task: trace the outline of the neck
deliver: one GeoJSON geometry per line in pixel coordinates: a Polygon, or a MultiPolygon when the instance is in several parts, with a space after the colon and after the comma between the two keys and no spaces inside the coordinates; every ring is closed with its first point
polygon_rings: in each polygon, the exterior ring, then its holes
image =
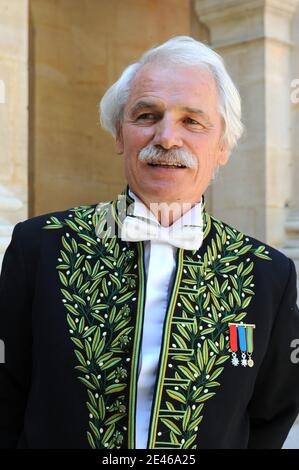
{"type": "Polygon", "coordinates": [[[140,194],[134,193],[153,214],[160,224],[165,227],[171,226],[175,221],[179,219],[193,207],[199,202],[183,202],[179,201],[167,202],[152,202],[142,195],[140,194]]]}

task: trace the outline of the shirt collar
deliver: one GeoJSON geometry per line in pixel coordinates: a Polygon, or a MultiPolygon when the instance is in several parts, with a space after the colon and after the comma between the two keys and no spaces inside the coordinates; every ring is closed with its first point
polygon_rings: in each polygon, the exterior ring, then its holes
{"type": "MultiPolygon", "coordinates": [[[[173,229],[180,226],[189,225],[203,226],[202,211],[202,205],[203,198],[181,217],[174,222],[171,226],[173,229]]],[[[157,219],[154,215],[145,205],[137,195],[129,188],[128,191],[129,195],[134,199],[133,215],[136,216],[145,218],[153,222],[158,225],[161,225],[157,219]]]]}

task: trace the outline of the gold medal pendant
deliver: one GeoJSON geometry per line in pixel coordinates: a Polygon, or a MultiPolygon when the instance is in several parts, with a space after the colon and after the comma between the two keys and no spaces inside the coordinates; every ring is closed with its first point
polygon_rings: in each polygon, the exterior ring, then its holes
{"type": "Polygon", "coordinates": [[[252,358],[251,357],[251,353],[248,353],[248,359],[247,364],[249,367],[253,367],[254,366],[254,362],[252,358]]]}
{"type": "Polygon", "coordinates": [[[251,356],[252,356],[253,350],[254,350],[253,339],[253,329],[256,327],[253,325],[248,325],[247,330],[247,353],[248,357],[247,364],[249,367],[253,367],[254,366],[254,362],[251,356]]]}

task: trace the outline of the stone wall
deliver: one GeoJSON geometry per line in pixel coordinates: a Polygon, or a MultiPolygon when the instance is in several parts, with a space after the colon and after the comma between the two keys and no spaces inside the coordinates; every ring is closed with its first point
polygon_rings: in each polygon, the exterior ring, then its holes
{"type": "Polygon", "coordinates": [[[136,60],[144,50],[172,36],[179,34],[190,34],[190,0],[172,0],[154,1],[150,0],[102,1],[63,0],[57,3],[52,0],[30,0],[30,204],[29,213],[33,215],[87,203],[93,203],[113,197],[122,189],[124,182],[121,157],[115,155],[113,139],[99,127],[97,106],[102,94],[128,64],[136,60]]]}
{"type": "Polygon", "coordinates": [[[13,226],[20,220],[27,218],[28,213],[28,128],[28,0],[0,0],[0,127],[0,267],[4,250],[9,242],[13,226]]]}

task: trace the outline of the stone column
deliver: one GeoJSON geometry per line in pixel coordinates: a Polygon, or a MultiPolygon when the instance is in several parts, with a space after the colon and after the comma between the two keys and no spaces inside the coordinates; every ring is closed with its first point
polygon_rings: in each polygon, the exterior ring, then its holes
{"type": "Polygon", "coordinates": [[[27,218],[28,166],[28,56],[28,0],[0,0],[0,127],[0,267],[4,252],[9,242],[13,226],[19,221],[27,218]]]}
{"type": "Polygon", "coordinates": [[[299,212],[299,192],[297,187],[298,183],[299,167],[299,6],[292,23],[292,34],[293,46],[291,60],[291,88],[290,92],[291,96],[291,106],[292,118],[291,125],[292,147],[292,151],[294,163],[293,170],[293,187],[292,198],[290,206],[290,210],[299,212]]]}
{"type": "Polygon", "coordinates": [[[246,132],[227,166],[221,170],[211,190],[212,195],[213,213],[228,222],[236,225],[246,232],[274,246],[281,246],[285,237],[285,223],[291,195],[291,149],[290,126],[291,119],[290,104],[290,59],[292,47],[291,36],[291,21],[298,5],[298,0],[250,0],[196,0],[195,8],[201,22],[208,26],[210,34],[210,45],[222,55],[233,78],[241,93],[243,105],[243,121],[246,128],[246,132]]]}

